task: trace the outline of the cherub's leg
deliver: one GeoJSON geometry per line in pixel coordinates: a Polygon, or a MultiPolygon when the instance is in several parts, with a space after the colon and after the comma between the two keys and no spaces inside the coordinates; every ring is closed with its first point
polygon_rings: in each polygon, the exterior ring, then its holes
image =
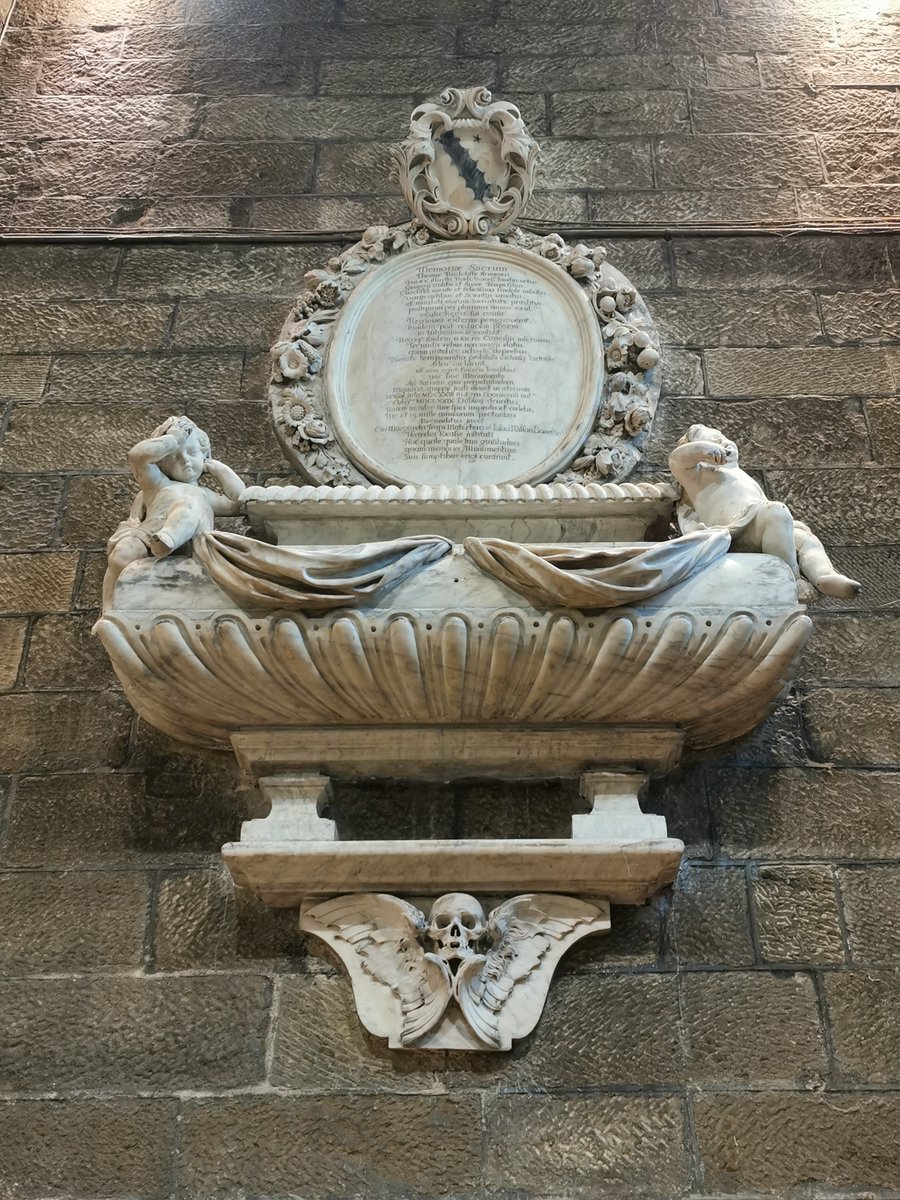
{"type": "Polygon", "coordinates": [[[147,547],[141,539],[134,537],[127,537],[118,542],[109,554],[107,567],[102,586],[102,608],[104,612],[111,606],[117,581],[123,570],[132,563],[148,557],[149,553],[147,547]]]}
{"type": "Polygon", "coordinates": [[[796,578],[800,574],[795,544],[794,523],[789,508],[780,502],[772,501],[767,504],[759,517],[761,536],[760,548],[762,552],[774,555],[782,559],[791,569],[796,578]]]}
{"type": "Polygon", "coordinates": [[[804,524],[796,523],[794,537],[801,569],[805,577],[823,594],[837,598],[850,599],[857,595],[861,587],[860,583],[835,571],[834,567],[820,540],[804,524]]]}
{"type": "Polygon", "coordinates": [[[187,543],[196,533],[198,522],[198,516],[195,506],[186,502],[180,502],[173,505],[166,517],[164,524],[156,534],[151,535],[152,553],[157,557],[165,557],[175,549],[187,543]]]}

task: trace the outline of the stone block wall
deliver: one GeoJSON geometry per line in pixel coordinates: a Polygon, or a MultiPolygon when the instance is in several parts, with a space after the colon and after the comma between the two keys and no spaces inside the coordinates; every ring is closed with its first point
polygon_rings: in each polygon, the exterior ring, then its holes
{"type": "MultiPolygon", "coordinates": [[[[655,472],[686,423],[720,421],[768,488],[820,531],[841,567],[864,582],[857,602],[822,602],[796,690],[757,734],[652,786],[650,805],[689,846],[678,886],[645,908],[615,910],[612,935],[578,947],[560,970],[538,1031],[509,1056],[391,1053],[359,1031],[346,978],[302,939],[291,916],[233,891],[217,849],[236,836],[245,802],[228,755],[187,753],[134,718],[91,631],[106,540],[133,495],[124,453],[167,414],[186,410],[211,433],[217,455],[258,482],[286,475],[262,405],[266,351],[306,270],[328,257],[336,243],[55,244],[42,237],[0,245],[0,1192],[1,1200],[164,1198],[592,1200],[596,1198],[900,1196],[900,440],[900,242],[887,234],[688,237],[678,221],[781,221],[807,214],[847,222],[888,214],[897,133],[882,133],[900,78],[889,16],[822,3],[748,5],[732,0],[560,4],[556,9],[456,0],[422,24],[415,5],[307,0],[20,0],[0,56],[0,206],[16,231],[173,225],[340,229],[399,213],[382,184],[383,144],[402,133],[411,102],[441,83],[489,81],[523,105],[549,148],[543,215],[633,223],[631,234],[605,239],[610,258],[641,287],[665,336],[667,385],[646,467],[655,472]],[[673,224],[673,237],[647,236],[646,222],[673,224]]],[[[563,834],[576,799],[572,782],[526,786],[339,787],[334,814],[348,835],[563,834]]]]}

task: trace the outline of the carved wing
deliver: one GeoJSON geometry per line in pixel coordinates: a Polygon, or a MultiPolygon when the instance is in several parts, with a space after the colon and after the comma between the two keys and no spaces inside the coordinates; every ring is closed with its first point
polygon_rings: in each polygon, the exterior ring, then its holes
{"type": "Polygon", "coordinates": [[[425,952],[418,939],[426,924],[424,915],[415,907],[398,898],[385,894],[363,894],[338,897],[301,910],[300,929],[317,934],[338,953],[351,978],[357,1009],[365,1027],[377,1036],[388,1037],[390,1045],[409,1045],[431,1030],[442,1018],[452,995],[452,980],[447,965],[436,955],[425,952]]]}
{"type": "Polygon", "coordinates": [[[532,1030],[540,1017],[556,965],[567,949],[586,934],[609,930],[608,906],[601,908],[569,897],[546,894],[529,894],[515,897],[494,909],[488,918],[487,935],[494,943],[485,955],[479,955],[462,962],[455,979],[455,993],[466,1020],[479,1038],[494,1049],[509,1050],[514,1037],[523,1037],[532,1030]]]}

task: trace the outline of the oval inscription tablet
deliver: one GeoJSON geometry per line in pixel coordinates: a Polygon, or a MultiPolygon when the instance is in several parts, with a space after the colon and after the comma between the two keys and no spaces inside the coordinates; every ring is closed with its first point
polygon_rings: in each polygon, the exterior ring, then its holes
{"type": "Polygon", "coordinates": [[[557,265],[518,248],[494,243],[465,242],[428,246],[407,252],[370,272],[347,299],[333,333],[325,367],[328,404],[336,436],[364,474],[382,483],[431,485],[533,483],[549,479],[569,463],[592,427],[603,381],[602,345],[596,316],[580,286],[557,265]]]}

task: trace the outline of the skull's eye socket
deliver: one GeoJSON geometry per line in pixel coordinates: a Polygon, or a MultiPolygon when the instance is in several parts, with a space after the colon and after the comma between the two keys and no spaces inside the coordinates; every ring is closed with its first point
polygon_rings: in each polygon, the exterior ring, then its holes
{"type": "Polygon", "coordinates": [[[440,914],[434,919],[436,928],[444,929],[449,927],[453,920],[452,916],[448,914],[440,914]]]}
{"type": "Polygon", "coordinates": [[[475,928],[477,923],[474,914],[462,914],[461,919],[461,923],[466,929],[471,930],[475,928]]]}

